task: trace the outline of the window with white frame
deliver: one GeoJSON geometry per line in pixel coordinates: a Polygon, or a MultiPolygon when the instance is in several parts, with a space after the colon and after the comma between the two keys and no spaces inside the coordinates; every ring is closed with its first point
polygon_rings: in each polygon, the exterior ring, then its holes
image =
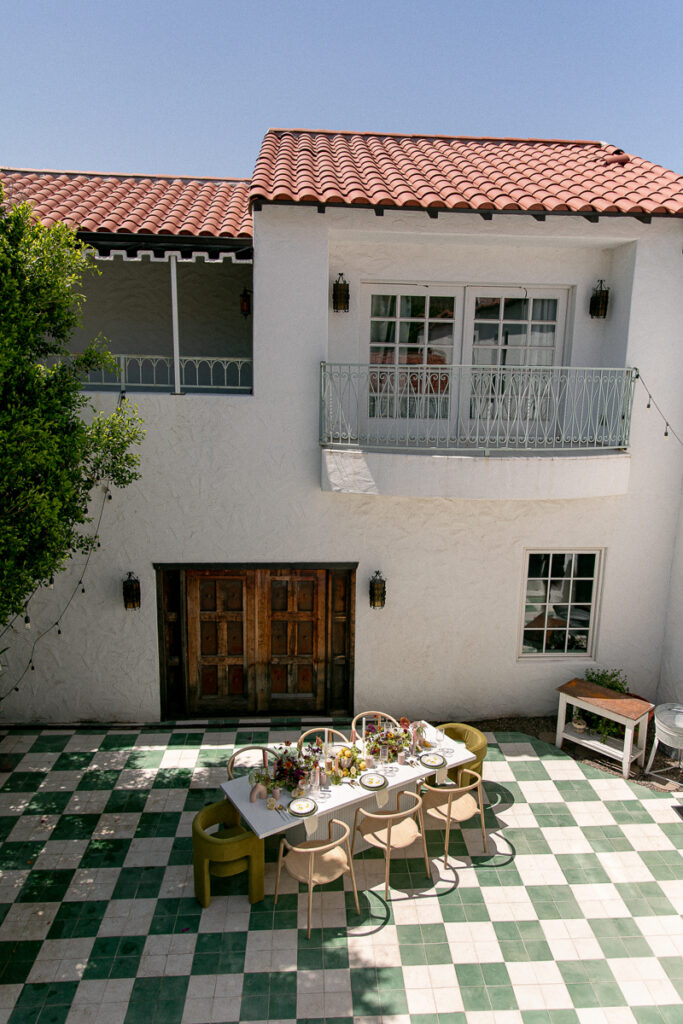
{"type": "Polygon", "coordinates": [[[528,551],[527,558],[521,654],[525,656],[550,655],[591,655],[593,650],[601,556],[600,551],[528,551]]]}
{"type": "Polygon", "coordinates": [[[450,366],[453,362],[455,307],[455,296],[442,288],[434,288],[440,293],[432,294],[425,289],[415,295],[407,285],[404,289],[378,286],[370,296],[370,363],[383,368],[370,373],[369,416],[376,417],[430,418],[446,415],[450,381],[450,366]]]}

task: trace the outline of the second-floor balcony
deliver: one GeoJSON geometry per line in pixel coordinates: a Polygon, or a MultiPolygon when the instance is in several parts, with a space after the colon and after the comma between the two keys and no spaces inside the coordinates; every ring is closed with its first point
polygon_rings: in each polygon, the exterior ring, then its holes
{"type": "Polygon", "coordinates": [[[320,442],[323,447],[412,453],[435,452],[442,454],[538,453],[575,453],[623,451],[629,448],[631,412],[636,371],[630,368],[597,368],[528,366],[438,365],[405,365],[322,363],[320,382],[320,442]]]}

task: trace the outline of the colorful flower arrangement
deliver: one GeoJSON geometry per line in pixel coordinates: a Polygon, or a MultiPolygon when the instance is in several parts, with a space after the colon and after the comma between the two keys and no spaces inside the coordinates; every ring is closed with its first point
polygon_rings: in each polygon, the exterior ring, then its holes
{"type": "Polygon", "coordinates": [[[348,746],[341,748],[334,759],[332,771],[328,771],[328,778],[333,785],[337,785],[347,780],[354,779],[365,771],[367,767],[364,753],[355,746],[348,746]]]}
{"type": "Polygon", "coordinates": [[[279,751],[276,759],[270,763],[269,767],[260,767],[253,770],[250,774],[251,784],[260,783],[265,786],[269,794],[278,789],[286,789],[294,793],[299,791],[307,784],[311,772],[317,763],[321,752],[317,745],[312,744],[299,750],[289,741],[284,741],[283,747],[279,751]]]}
{"type": "Polygon", "coordinates": [[[379,759],[381,747],[387,747],[390,761],[395,761],[400,750],[406,749],[410,745],[411,739],[410,729],[402,726],[397,727],[391,726],[381,730],[373,722],[366,725],[365,738],[366,752],[379,759]]]}

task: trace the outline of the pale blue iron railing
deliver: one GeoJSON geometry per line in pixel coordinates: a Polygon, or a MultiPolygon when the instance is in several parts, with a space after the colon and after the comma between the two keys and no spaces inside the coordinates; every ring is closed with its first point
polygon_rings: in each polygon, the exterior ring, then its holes
{"type": "Polygon", "coordinates": [[[371,449],[466,451],[523,451],[625,449],[629,446],[631,411],[636,370],[628,368],[532,367],[499,367],[464,365],[388,366],[379,364],[321,363],[320,394],[320,441],[322,445],[371,449]]]}
{"type": "MultiPolygon", "coordinates": [[[[217,391],[231,393],[251,393],[253,389],[253,362],[252,358],[222,357],[180,357],[180,390],[184,392],[193,391],[217,391]]],[[[174,361],[172,356],[153,355],[120,355],[113,355],[119,372],[101,369],[91,370],[85,383],[85,387],[169,391],[174,390],[174,361]]]]}

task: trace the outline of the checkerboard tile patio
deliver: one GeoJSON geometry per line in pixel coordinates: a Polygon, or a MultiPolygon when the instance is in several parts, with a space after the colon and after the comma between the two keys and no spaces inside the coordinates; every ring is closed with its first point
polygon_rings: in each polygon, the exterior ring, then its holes
{"type": "Polygon", "coordinates": [[[356,857],[361,913],[357,914],[346,878],[314,898],[314,930],[306,939],[306,894],[288,877],[276,907],[273,898],[277,838],[266,842],[266,900],[250,907],[244,875],[212,882],[212,905],[202,910],[193,895],[191,825],[196,810],[222,796],[218,788],[234,746],[296,738],[302,722],[277,720],[271,723],[198,724],[137,729],[7,729],[0,732],[0,1024],[223,1024],[252,1021],[316,1024],[678,1024],[683,1020],[683,823],[674,810],[675,795],[659,793],[577,762],[551,746],[517,733],[491,733],[485,771],[489,849],[485,855],[476,819],[453,831],[448,869],[442,864],[443,832],[428,832],[433,879],[427,881],[419,850],[392,860],[390,901],[383,898],[383,862],[372,849],[356,857]]]}

